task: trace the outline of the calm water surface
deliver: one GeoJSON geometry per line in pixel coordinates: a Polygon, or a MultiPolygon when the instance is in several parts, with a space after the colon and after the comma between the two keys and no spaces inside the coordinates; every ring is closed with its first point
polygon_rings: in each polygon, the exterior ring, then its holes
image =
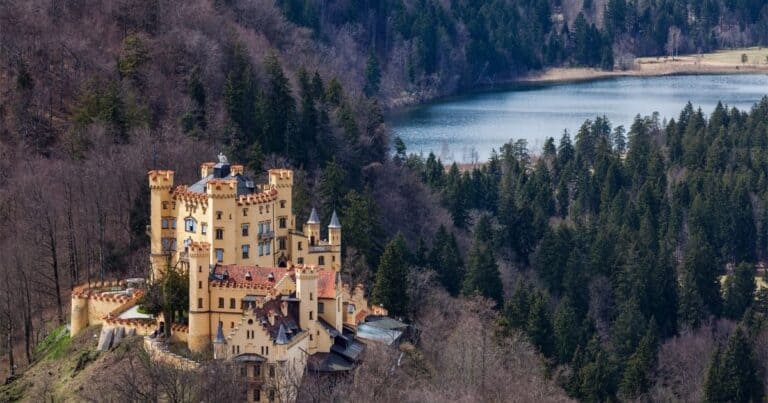
{"type": "Polygon", "coordinates": [[[628,77],[588,82],[521,88],[456,97],[397,112],[388,117],[388,121],[396,134],[404,140],[410,152],[434,152],[446,161],[470,162],[474,153],[482,161],[488,157],[491,151],[512,139],[526,139],[531,150],[539,150],[547,137],[559,138],[565,128],[573,135],[585,120],[602,114],[608,117],[614,126],[623,125],[628,128],[636,114],[648,115],[658,111],[662,118],[676,118],[688,100],[709,115],[719,101],[740,108],[749,108],[768,93],[768,75],[693,75],[658,77],[628,77]]]}

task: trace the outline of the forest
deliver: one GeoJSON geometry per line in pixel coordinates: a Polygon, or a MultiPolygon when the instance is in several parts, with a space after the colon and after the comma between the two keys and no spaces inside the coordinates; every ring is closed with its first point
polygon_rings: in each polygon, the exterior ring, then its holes
{"type": "MultiPolygon", "coordinates": [[[[670,37],[676,52],[700,52],[732,46],[765,45],[768,40],[768,8],[759,0],[602,1],[532,0],[355,2],[340,0],[196,0],[0,1],[0,221],[7,230],[0,234],[0,367],[4,376],[17,376],[40,359],[39,347],[54,328],[67,322],[69,291],[79,282],[147,275],[148,169],[173,168],[180,183],[196,178],[198,166],[222,151],[257,176],[273,166],[297,169],[295,212],[300,222],[316,206],[325,223],[336,208],[344,229],[344,279],[369,285],[374,300],[419,329],[421,336],[402,368],[391,373],[371,360],[355,376],[382,382],[371,389],[348,384],[307,383],[303,392],[329,399],[387,399],[500,401],[514,394],[528,400],[564,401],[661,400],[712,401],[762,399],[766,382],[768,293],[755,287],[755,278],[766,276],[763,262],[768,254],[768,210],[766,201],[768,99],[743,112],[721,105],[711,112],[688,106],[673,120],[638,116],[630,128],[614,127],[602,116],[584,123],[578,133],[553,134],[540,154],[529,154],[524,140],[502,145],[490,160],[473,167],[445,166],[433,155],[410,155],[405,144],[388,132],[383,116],[390,108],[507,81],[548,66],[589,66],[614,70],[628,57],[670,55],[670,37]]],[[[157,380],[170,375],[175,386],[190,374],[151,375],[163,368],[130,366],[141,375],[98,379],[78,397],[92,401],[121,382],[168,395],[157,380]]],[[[391,351],[381,351],[379,365],[393,359],[391,351]]],[[[187,390],[191,401],[211,391],[187,390]]],[[[119,393],[114,399],[140,399],[119,393]]]]}

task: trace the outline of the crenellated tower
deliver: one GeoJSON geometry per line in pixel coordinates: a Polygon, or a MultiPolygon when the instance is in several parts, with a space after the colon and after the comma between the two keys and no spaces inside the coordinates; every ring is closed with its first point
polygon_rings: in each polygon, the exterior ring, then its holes
{"type": "Polygon", "coordinates": [[[173,258],[176,248],[176,233],[175,229],[176,219],[176,206],[172,199],[171,190],[174,184],[174,170],[151,170],[148,174],[150,193],[150,223],[149,227],[150,243],[150,257],[151,271],[153,279],[161,278],[163,271],[173,264],[173,258]]]}
{"type": "Polygon", "coordinates": [[[204,351],[210,344],[211,340],[211,319],[210,308],[211,304],[209,292],[209,275],[210,245],[207,243],[201,243],[193,242],[188,246],[189,272],[189,321],[188,346],[191,351],[196,352],[204,351]]]}

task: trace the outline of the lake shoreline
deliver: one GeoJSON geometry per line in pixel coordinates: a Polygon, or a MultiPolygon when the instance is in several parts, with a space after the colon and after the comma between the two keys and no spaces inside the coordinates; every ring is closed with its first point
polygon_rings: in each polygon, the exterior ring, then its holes
{"type": "Polygon", "coordinates": [[[577,83],[627,77],[656,77],[682,75],[719,75],[768,74],[768,48],[753,47],[741,49],[724,50],[698,55],[680,55],[676,57],[642,57],[634,59],[631,67],[625,70],[617,69],[610,71],[594,68],[572,67],[554,67],[530,72],[529,74],[514,78],[462,89],[453,93],[418,96],[413,95],[388,102],[387,114],[396,114],[431,103],[444,101],[478,93],[513,90],[519,88],[577,83]],[[748,63],[741,63],[741,55],[747,55],[748,63]]]}
{"type": "Polygon", "coordinates": [[[719,75],[726,74],[730,75],[747,74],[768,74],[768,65],[762,66],[720,66],[702,65],[696,66],[684,64],[686,65],[667,65],[659,67],[608,71],[590,68],[550,68],[516,80],[511,84],[526,85],[549,84],[563,84],[584,82],[623,77],[655,77],[681,75],[719,75]]]}

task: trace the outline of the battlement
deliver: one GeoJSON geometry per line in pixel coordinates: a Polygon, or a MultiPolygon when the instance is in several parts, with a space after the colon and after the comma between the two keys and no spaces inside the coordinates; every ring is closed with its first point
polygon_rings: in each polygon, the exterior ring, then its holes
{"type": "Polygon", "coordinates": [[[302,277],[307,277],[316,276],[318,271],[320,270],[317,266],[309,265],[301,265],[299,266],[295,266],[294,270],[295,270],[296,274],[301,276],[302,277]]]}
{"type": "Polygon", "coordinates": [[[277,197],[278,193],[276,189],[272,188],[271,190],[263,192],[239,196],[237,199],[237,203],[239,206],[246,205],[268,203],[274,201],[277,197]]]}
{"type": "Polygon", "coordinates": [[[204,257],[209,256],[210,252],[210,244],[206,242],[193,242],[188,246],[189,250],[190,257],[204,257]]]}
{"type": "Polygon", "coordinates": [[[172,170],[152,170],[148,172],[149,183],[150,189],[170,189],[173,185],[175,172],[172,170]]]}
{"type": "Polygon", "coordinates": [[[237,190],[237,179],[212,179],[206,183],[206,190],[209,195],[213,198],[232,198],[236,196],[237,190]]]}
{"type": "Polygon", "coordinates": [[[208,176],[213,174],[213,171],[215,164],[214,162],[205,162],[203,163],[202,163],[200,168],[201,170],[201,178],[205,178],[208,176]]]}
{"type": "Polygon", "coordinates": [[[280,188],[289,187],[293,187],[293,171],[286,169],[271,169],[268,171],[269,177],[269,185],[274,186],[280,188]]]}
{"type": "Polygon", "coordinates": [[[200,193],[189,191],[189,187],[185,185],[180,185],[174,188],[173,195],[174,198],[187,202],[198,203],[207,203],[208,195],[203,193],[200,193]]]}

